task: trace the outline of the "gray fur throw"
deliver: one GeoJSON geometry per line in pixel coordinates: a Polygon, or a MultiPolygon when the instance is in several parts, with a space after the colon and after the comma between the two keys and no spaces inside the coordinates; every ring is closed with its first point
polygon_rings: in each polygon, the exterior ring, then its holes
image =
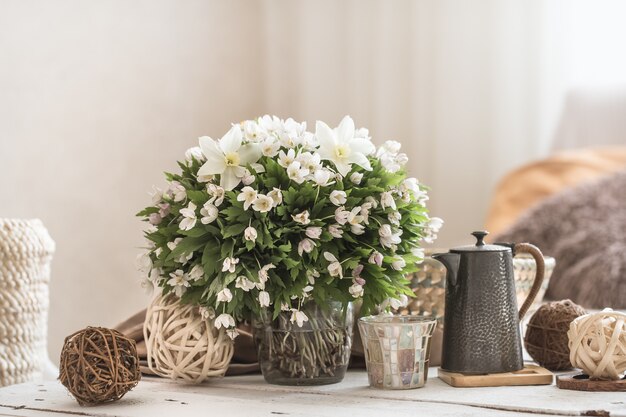
{"type": "Polygon", "coordinates": [[[529,242],[539,247],[545,255],[553,256],[556,260],[556,265],[545,297],[556,300],[569,299],[585,307],[599,309],[606,307],[617,309],[626,309],[626,171],[621,171],[594,181],[574,187],[547,198],[524,214],[513,226],[492,240],[506,242],[529,242]]]}

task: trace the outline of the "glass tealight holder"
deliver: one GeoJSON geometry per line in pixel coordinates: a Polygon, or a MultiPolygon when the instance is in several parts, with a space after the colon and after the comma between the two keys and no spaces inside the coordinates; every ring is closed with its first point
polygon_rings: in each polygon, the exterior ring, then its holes
{"type": "Polygon", "coordinates": [[[411,389],[423,387],[427,381],[430,352],[430,340],[437,323],[435,319],[419,316],[405,316],[378,315],[359,318],[358,323],[359,329],[363,344],[370,387],[382,389],[411,389]]]}

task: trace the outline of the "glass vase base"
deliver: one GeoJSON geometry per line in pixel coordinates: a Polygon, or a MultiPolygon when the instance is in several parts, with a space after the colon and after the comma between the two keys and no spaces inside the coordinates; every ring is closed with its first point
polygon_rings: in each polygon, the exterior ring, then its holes
{"type": "Polygon", "coordinates": [[[286,376],[280,372],[271,372],[263,373],[264,378],[267,383],[275,385],[292,386],[310,386],[329,385],[339,383],[344,379],[347,368],[347,366],[341,369],[337,369],[334,375],[329,375],[307,378],[299,378],[286,376]]]}

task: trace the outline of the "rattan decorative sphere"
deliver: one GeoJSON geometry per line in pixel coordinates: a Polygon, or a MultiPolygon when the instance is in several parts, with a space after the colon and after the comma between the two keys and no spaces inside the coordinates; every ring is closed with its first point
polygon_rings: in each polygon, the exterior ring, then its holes
{"type": "Polygon", "coordinates": [[[601,312],[585,315],[574,320],[571,324],[568,332],[571,364],[582,369],[591,379],[616,380],[622,378],[626,368],[626,314],[606,309],[601,312]]]}
{"type": "Polygon", "coordinates": [[[155,298],[147,310],[144,325],[144,336],[146,343],[148,368],[158,375],[172,379],[182,379],[188,382],[199,383],[211,377],[220,377],[225,374],[234,352],[234,344],[223,328],[219,329],[215,328],[213,320],[203,318],[195,306],[181,304],[179,298],[171,294],[164,296],[160,295],[155,298]]]}
{"type": "Polygon", "coordinates": [[[138,384],[141,377],[139,362],[135,341],[124,336],[115,330],[97,327],[88,327],[69,336],[65,340],[60,359],[60,371],[59,380],[77,400],[80,405],[91,405],[118,400],[138,384]]]}
{"type": "Polygon", "coordinates": [[[528,324],[525,336],[525,346],[527,351],[534,360],[542,366],[553,371],[571,369],[568,333],[571,322],[578,317],[586,314],[586,310],[569,300],[562,300],[543,304],[531,318],[528,324]]]}

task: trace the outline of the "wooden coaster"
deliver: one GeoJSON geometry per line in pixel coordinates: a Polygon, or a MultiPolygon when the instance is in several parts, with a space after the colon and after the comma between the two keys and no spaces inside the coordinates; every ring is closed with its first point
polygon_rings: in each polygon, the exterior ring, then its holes
{"type": "Polygon", "coordinates": [[[591,380],[587,374],[571,374],[567,375],[557,376],[557,383],[558,388],[570,390],[589,391],[601,392],[602,391],[608,392],[609,391],[626,391],[626,377],[616,381],[598,380],[591,380]]]}
{"type": "Polygon", "coordinates": [[[438,377],[448,384],[454,387],[483,387],[506,386],[543,385],[550,385],[553,381],[553,374],[545,368],[535,365],[526,365],[524,369],[514,372],[490,374],[468,374],[456,373],[438,369],[438,377]]]}

